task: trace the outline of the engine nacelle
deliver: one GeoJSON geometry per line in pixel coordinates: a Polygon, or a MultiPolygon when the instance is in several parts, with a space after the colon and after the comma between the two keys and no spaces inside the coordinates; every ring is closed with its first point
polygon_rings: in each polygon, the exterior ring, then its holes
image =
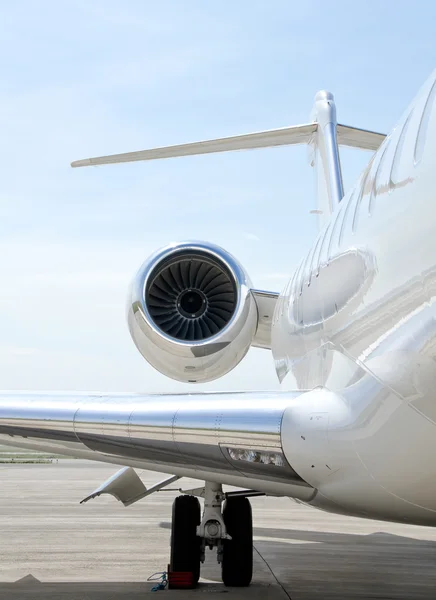
{"type": "Polygon", "coordinates": [[[128,322],[131,335],[140,353],[154,368],[171,378],[185,382],[204,382],[217,379],[233,369],[247,353],[256,332],[258,319],[256,303],[251,292],[251,283],[244,269],[231,255],[221,248],[212,244],[199,242],[182,242],[165,247],[153,255],[142,265],[133,282],[128,308],[128,322]]]}

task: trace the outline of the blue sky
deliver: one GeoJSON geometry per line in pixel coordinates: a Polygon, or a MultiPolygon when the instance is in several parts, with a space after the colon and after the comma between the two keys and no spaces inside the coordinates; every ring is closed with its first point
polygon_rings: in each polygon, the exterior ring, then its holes
{"type": "MultiPolygon", "coordinates": [[[[304,2],[208,1],[39,1],[23,0],[2,5],[0,23],[0,218],[0,380],[2,389],[86,389],[124,391],[188,391],[191,387],[165,379],[146,364],[132,345],[125,322],[125,301],[129,281],[143,260],[158,247],[177,239],[204,239],[220,244],[236,255],[248,270],[255,286],[279,291],[316,234],[316,221],[309,211],[316,207],[313,176],[305,146],[76,170],[68,166],[73,159],[235,134],[307,122],[316,90],[327,88],[335,94],[339,122],[388,132],[435,66],[436,3],[430,1],[304,2]]],[[[271,353],[254,350],[232,374],[204,387],[208,389],[277,388],[271,353]]],[[[349,190],[370,154],[348,150],[342,154],[345,186],[349,190]]]]}

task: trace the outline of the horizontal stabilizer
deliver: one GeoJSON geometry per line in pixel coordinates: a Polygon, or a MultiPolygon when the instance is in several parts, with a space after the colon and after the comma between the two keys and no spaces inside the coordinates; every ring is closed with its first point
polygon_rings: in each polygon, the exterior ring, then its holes
{"type": "MultiPolygon", "coordinates": [[[[184,156],[273,147],[309,143],[318,126],[317,122],[302,125],[216,139],[144,150],[80,160],[72,162],[71,167],[97,166],[99,165],[160,159],[184,156]]],[[[338,124],[337,128],[339,144],[369,150],[377,150],[386,135],[338,124]]]]}
{"type": "Polygon", "coordinates": [[[316,131],[317,123],[295,126],[266,131],[197,142],[150,149],[146,150],[79,160],[72,163],[71,167],[78,167],[160,159],[183,156],[252,149],[306,143],[310,141],[311,135],[316,131]]]}
{"type": "Polygon", "coordinates": [[[338,123],[337,129],[338,144],[341,145],[366,150],[377,151],[387,135],[379,133],[339,124],[338,123]]]}

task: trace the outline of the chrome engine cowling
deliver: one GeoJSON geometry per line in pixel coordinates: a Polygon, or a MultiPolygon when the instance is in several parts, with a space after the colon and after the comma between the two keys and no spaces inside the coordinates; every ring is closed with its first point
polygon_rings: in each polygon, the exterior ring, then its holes
{"type": "Polygon", "coordinates": [[[251,292],[251,283],[244,269],[231,255],[221,248],[212,244],[199,242],[182,242],[165,247],[153,255],[142,265],[133,282],[128,307],[128,322],[131,335],[142,356],[160,372],[176,380],[186,382],[203,382],[217,379],[234,368],[247,353],[256,332],[258,319],[256,303],[251,292]]]}

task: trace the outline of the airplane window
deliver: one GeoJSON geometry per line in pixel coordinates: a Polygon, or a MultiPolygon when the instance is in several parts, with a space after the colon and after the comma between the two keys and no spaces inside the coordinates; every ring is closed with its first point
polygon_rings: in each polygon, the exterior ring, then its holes
{"type": "Polygon", "coordinates": [[[341,243],[345,234],[347,217],[352,203],[354,194],[357,193],[355,189],[347,201],[347,204],[345,209],[343,218],[340,232],[339,237],[339,243],[341,243]]]}
{"type": "Polygon", "coordinates": [[[385,150],[378,167],[375,179],[375,197],[377,197],[386,194],[390,191],[390,181],[393,162],[403,128],[402,124],[398,124],[393,131],[387,143],[385,150]]]}
{"type": "Polygon", "coordinates": [[[302,268],[304,263],[304,259],[299,265],[294,277],[291,289],[291,295],[293,303],[295,302],[297,295],[297,290],[299,290],[299,284],[302,268]]]}
{"type": "Polygon", "coordinates": [[[363,197],[370,191],[368,184],[369,176],[374,158],[373,156],[367,168],[363,174],[361,181],[359,185],[359,191],[356,203],[353,217],[352,228],[352,232],[355,233],[357,229],[358,221],[360,210],[361,205],[363,197]]]}
{"type": "MultiPolygon", "coordinates": [[[[329,261],[334,247],[334,242],[337,241],[336,237],[336,233],[338,229],[339,224],[347,206],[345,206],[346,203],[343,199],[340,204],[338,212],[337,212],[329,242],[328,250],[327,255],[329,261]]],[[[351,199],[350,197],[347,202],[350,203],[351,199]]]]}
{"type": "Polygon", "coordinates": [[[312,253],[312,255],[309,270],[309,278],[308,285],[310,285],[313,273],[315,269],[315,263],[316,265],[315,259],[319,247],[321,243],[322,236],[318,234],[318,237],[312,253]]]}
{"type": "MultiPolygon", "coordinates": [[[[322,258],[324,248],[330,232],[331,226],[331,221],[330,221],[324,233],[324,235],[322,241],[320,245],[320,249],[318,259],[318,266],[317,275],[316,274],[317,278],[319,274],[323,256],[322,258]]],[[[326,260],[327,262],[327,258],[326,256],[326,260]]]]}
{"type": "Polygon", "coordinates": [[[436,80],[432,87],[426,102],[423,112],[416,141],[415,148],[415,152],[414,157],[415,165],[419,163],[422,158],[424,150],[427,134],[430,118],[432,111],[433,106],[436,95],[436,80]]]}
{"type": "Polygon", "coordinates": [[[407,173],[407,164],[411,159],[411,157],[404,156],[403,150],[409,127],[413,113],[412,111],[407,118],[402,129],[393,160],[390,178],[390,189],[393,189],[401,180],[401,175],[407,173]]]}
{"type": "Polygon", "coordinates": [[[380,192],[380,188],[379,183],[381,178],[383,165],[386,160],[387,152],[388,152],[390,139],[386,138],[388,140],[381,156],[377,167],[376,167],[372,185],[368,208],[368,214],[371,215],[373,210],[374,202],[375,198],[380,192]]]}
{"type": "Polygon", "coordinates": [[[309,280],[309,275],[307,272],[307,266],[309,263],[310,256],[310,252],[309,252],[306,257],[304,261],[303,266],[301,277],[300,286],[300,295],[301,295],[303,291],[304,283],[309,280]]]}

